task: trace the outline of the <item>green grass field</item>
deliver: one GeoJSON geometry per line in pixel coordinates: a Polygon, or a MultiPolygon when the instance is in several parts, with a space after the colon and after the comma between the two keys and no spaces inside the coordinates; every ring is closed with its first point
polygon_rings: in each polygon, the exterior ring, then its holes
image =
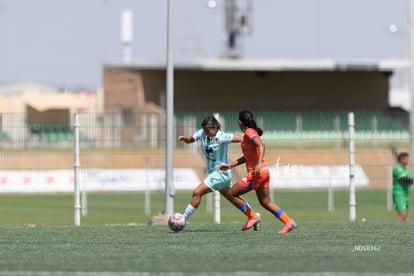
{"type": "Polygon", "coordinates": [[[280,226],[276,221],[264,221],[261,231],[255,232],[251,230],[244,232],[239,230],[240,225],[235,223],[225,223],[221,225],[193,223],[189,224],[184,231],[177,233],[172,232],[165,226],[91,226],[73,227],[69,226],[25,227],[0,227],[0,272],[4,275],[32,275],[40,271],[44,275],[65,275],[60,272],[108,272],[104,275],[122,275],[117,272],[145,272],[157,274],[163,272],[182,272],[174,275],[193,275],[199,273],[230,273],[238,272],[242,275],[251,275],[255,272],[266,272],[272,274],[278,272],[312,272],[318,275],[322,272],[360,272],[381,273],[414,272],[414,268],[412,263],[414,243],[412,236],[413,224],[378,221],[352,223],[343,221],[303,221],[297,230],[281,237],[275,233],[280,226]]]}
{"type": "MultiPolygon", "coordinates": [[[[73,225],[73,194],[0,194],[0,225],[16,226],[28,224],[47,225],[73,225]]],[[[87,195],[87,216],[81,218],[82,225],[127,224],[147,224],[153,216],[157,215],[165,208],[165,197],[163,192],[152,192],[151,197],[151,214],[145,215],[145,194],[130,192],[128,193],[92,193],[87,195]]],[[[293,217],[299,221],[312,220],[347,220],[349,216],[348,200],[349,196],[346,190],[335,191],[335,208],[334,212],[328,212],[328,195],[327,191],[274,191],[274,200],[293,217]]],[[[358,190],[356,195],[357,201],[357,219],[393,221],[395,217],[395,212],[387,210],[386,190],[358,190]]],[[[221,203],[222,210],[221,219],[223,223],[244,222],[244,216],[228,202],[222,198],[221,203]]],[[[207,211],[207,198],[204,197],[202,203],[190,221],[197,223],[213,223],[213,213],[207,211]]],[[[174,201],[175,211],[183,212],[191,197],[191,191],[177,192],[174,201]]],[[[264,219],[269,220],[275,219],[272,215],[267,213],[258,203],[254,192],[244,195],[254,209],[262,213],[264,219]]],[[[414,202],[413,193],[411,193],[411,202],[414,202]]]]}
{"type": "MultiPolygon", "coordinates": [[[[262,213],[263,220],[261,232],[239,231],[246,218],[226,201],[222,200],[221,225],[212,224],[213,214],[206,211],[206,197],[185,230],[179,233],[172,232],[164,225],[147,225],[151,218],[162,210],[164,205],[164,194],[160,192],[151,194],[151,215],[144,215],[144,193],[97,193],[88,195],[88,215],[82,218],[81,227],[73,227],[73,194],[30,195],[4,194],[0,196],[0,275],[78,275],[105,272],[109,275],[129,275],[133,271],[158,275],[162,272],[180,272],[172,275],[202,275],[215,273],[232,275],[237,272],[241,275],[250,275],[254,272],[269,275],[279,272],[313,273],[330,272],[360,272],[381,273],[414,272],[413,259],[413,223],[409,221],[405,223],[395,222],[395,213],[386,209],[386,191],[359,190],[357,194],[357,222],[348,222],[348,191],[335,191],[335,211],[327,212],[327,191],[275,191],[275,199],[300,225],[297,230],[281,237],[276,233],[283,225],[259,206],[253,193],[246,194],[246,198],[256,210],[262,213]]],[[[175,210],[181,212],[187,204],[191,195],[190,191],[177,193],[175,199],[175,210]]]]}

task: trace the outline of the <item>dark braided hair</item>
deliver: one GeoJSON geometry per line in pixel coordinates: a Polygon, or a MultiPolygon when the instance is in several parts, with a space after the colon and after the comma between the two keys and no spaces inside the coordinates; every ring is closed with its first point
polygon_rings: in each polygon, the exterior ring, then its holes
{"type": "Polygon", "coordinates": [[[257,126],[257,125],[252,112],[248,110],[244,110],[239,112],[239,119],[243,124],[244,125],[250,128],[252,128],[256,130],[260,137],[263,133],[263,130],[257,126]]]}

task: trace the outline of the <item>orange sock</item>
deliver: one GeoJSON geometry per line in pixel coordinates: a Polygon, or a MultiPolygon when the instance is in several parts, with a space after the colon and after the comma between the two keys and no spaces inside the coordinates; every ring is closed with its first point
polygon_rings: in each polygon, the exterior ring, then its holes
{"type": "Polygon", "coordinates": [[[256,214],[250,207],[247,203],[248,202],[244,202],[241,207],[238,208],[249,218],[252,218],[256,216],[256,214]]]}
{"type": "Polygon", "coordinates": [[[284,212],[282,208],[279,208],[277,212],[276,211],[275,215],[279,220],[285,224],[292,220],[288,215],[286,212],[284,212]]]}

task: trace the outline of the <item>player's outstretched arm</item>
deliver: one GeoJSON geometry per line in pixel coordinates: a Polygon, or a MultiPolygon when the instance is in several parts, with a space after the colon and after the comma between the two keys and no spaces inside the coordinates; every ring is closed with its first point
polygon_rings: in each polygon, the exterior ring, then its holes
{"type": "Polygon", "coordinates": [[[182,141],[186,143],[193,143],[195,141],[194,137],[190,136],[179,136],[178,139],[178,141],[182,141]]]}
{"type": "Polygon", "coordinates": [[[231,142],[234,143],[238,143],[242,142],[243,138],[241,135],[237,134],[233,134],[233,138],[231,142]]]}
{"type": "Polygon", "coordinates": [[[229,164],[223,164],[218,167],[219,170],[225,171],[230,169],[234,167],[242,164],[245,163],[245,157],[243,156],[238,159],[234,161],[229,164]]]}

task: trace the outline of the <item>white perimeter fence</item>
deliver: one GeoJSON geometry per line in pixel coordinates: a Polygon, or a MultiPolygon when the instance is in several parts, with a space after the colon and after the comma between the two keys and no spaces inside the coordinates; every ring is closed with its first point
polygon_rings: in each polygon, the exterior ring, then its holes
{"type": "MultiPolygon", "coordinates": [[[[93,192],[163,191],[165,184],[165,115],[148,113],[126,114],[120,113],[90,114],[86,113],[68,114],[61,115],[35,116],[27,114],[1,114],[0,147],[3,153],[0,165],[0,194],[25,193],[60,193],[75,192],[75,214],[87,206],[86,194],[93,192]],[[82,201],[81,194],[85,197],[82,201]]],[[[395,161],[395,152],[409,150],[408,113],[360,112],[256,112],[256,120],[264,130],[263,139],[266,145],[266,158],[271,174],[271,190],[313,190],[324,189],[328,191],[328,210],[334,210],[334,189],[350,189],[350,220],[355,219],[355,189],[381,189],[387,191],[387,208],[391,209],[391,171],[395,161]]],[[[174,155],[175,159],[174,182],[175,190],[192,190],[204,177],[204,161],[197,144],[187,145],[176,143],[174,155]]],[[[205,112],[185,112],[175,114],[174,127],[176,135],[190,135],[198,129],[202,119],[211,113],[205,112]]],[[[217,116],[226,132],[240,133],[237,123],[237,112],[218,112],[217,116]]],[[[241,153],[239,145],[231,146],[230,159],[239,157],[241,153]]],[[[243,174],[243,168],[238,168],[234,174],[235,179],[243,174]]],[[[75,215],[75,225],[80,224],[80,216],[75,215]]],[[[216,217],[215,222],[221,221],[216,217]]]]}

